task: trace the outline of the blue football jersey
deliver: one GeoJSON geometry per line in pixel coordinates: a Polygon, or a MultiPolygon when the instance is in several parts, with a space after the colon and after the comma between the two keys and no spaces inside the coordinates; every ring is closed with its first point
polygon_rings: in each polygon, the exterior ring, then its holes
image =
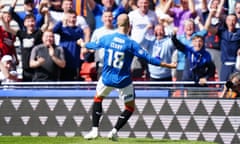
{"type": "Polygon", "coordinates": [[[160,58],[153,58],[147,51],[140,47],[140,45],[133,40],[130,39],[127,35],[121,34],[117,32],[117,33],[112,34],[104,36],[100,38],[99,42],[90,42],[86,44],[86,48],[91,49],[95,49],[104,48],[104,64],[102,74],[102,78],[103,82],[105,85],[114,87],[118,88],[122,88],[132,83],[131,76],[131,69],[130,71],[132,61],[134,56],[145,59],[148,63],[159,66],[161,62],[160,58]]]}

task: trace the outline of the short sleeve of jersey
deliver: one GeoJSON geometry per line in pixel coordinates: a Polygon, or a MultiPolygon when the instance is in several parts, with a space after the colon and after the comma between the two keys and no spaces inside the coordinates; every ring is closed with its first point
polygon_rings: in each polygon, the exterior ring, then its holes
{"type": "Polygon", "coordinates": [[[110,35],[106,35],[104,36],[103,36],[97,41],[88,42],[85,46],[86,48],[91,49],[97,50],[98,49],[105,47],[105,44],[111,36],[110,35]]]}
{"type": "MultiPolygon", "coordinates": [[[[101,48],[101,44],[98,42],[90,42],[86,43],[85,47],[88,49],[92,49],[96,50],[100,48],[101,48]]],[[[101,40],[101,39],[100,38],[100,40],[101,40]]]]}

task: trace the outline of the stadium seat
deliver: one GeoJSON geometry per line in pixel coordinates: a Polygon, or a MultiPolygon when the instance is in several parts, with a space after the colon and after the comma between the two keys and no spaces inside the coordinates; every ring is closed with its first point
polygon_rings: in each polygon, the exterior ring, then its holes
{"type": "Polygon", "coordinates": [[[84,62],[81,67],[80,73],[79,73],[81,77],[85,79],[85,81],[95,81],[97,78],[96,79],[97,75],[96,68],[96,63],[94,62],[84,62]]]}

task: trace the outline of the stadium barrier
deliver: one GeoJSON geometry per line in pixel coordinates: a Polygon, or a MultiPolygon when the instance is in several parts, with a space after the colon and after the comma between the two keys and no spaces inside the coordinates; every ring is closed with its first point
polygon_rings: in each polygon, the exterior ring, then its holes
{"type": "MultiPolygon", "coordinates": [[[[221,91],[221,87],[224,82],[208,82],[210,86],[206,88],[184,87],[183,84],[190,84],[193,82],[134,82],[136,93],[136,109],[133,115],[128,122],[119,133],[119,137],[147,137],[161,139],[165,138],[170,139],[183,139],[192,140],[213,141],[219,143],[240,143],[240,100],[236,99],[222,99],[216,98],[221,91]]],[[[69,136],[83,136],[90,130],[91,124],[92,98],[95,93],[96,82],[50,82],[46,83],[19,82],[15,83],[2,83],[0,91],[0,135],[5,136],[69,136]]],[[[117,120],[119,114],[123,108],[123,102],[117,98],[119,96],[114,90],[109,97],[103,101],[103,115],[100,125],[100,135],[105,137],[114,125],[117,120]]]]}

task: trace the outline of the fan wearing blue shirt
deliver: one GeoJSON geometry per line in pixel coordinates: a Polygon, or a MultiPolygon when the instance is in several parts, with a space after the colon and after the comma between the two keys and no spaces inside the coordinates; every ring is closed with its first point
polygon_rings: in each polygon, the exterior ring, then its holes
{"type": "Polygon", "coordinates": [[[80,56],[81,52],[81,47],[75,42],[79,39],[83,39],[84,38],[84,34],[82,28],[77,26],[76,25],[77,16],[74,10],[69,10],[66,14],[66,19],[57,23],[56,24],[53,29],[53,32],[60,35],[60,46],[63,47],[64,52],[66,61],[66,67],[62,69],[61,74],[61,81],[72,81],[79,80],[80,78],[78,74],[80,68],[81,62],[80,56]]]}
{"type": "Polygon", "coordinates": [[[209,52],[207,51],[206,50],[204,46],[204,37],[201,35],[197,35],[197,34],[192,36],[192,46],[186,45],[185,45],[178,40],[175,34],[172,38],[172,40],[177,49],[181,51],[185,54],[186,57],[185,66],[183,73],[183,81],[194,81],[195,83],[194,87],[195,86],[207,86],[206,83],[209,78],[213,77],[215,73],[215,67],[214,63],[213,63],[209,52]]]}
{"type": "Polygon", "coordinates": [[[108,35],[104,36],[96,43],[92,42],[85,45],[85,47],[89,49],[93,49],[104,48],[104,64],[101,78],[99,79],[96,90],[96,95],[94,98],[93,111],[92,115],[93,121],[93,125],[92,129],[88,134],[83,137],[86,139],[93,139],[97,138],[98,134],[99,121],[102,114],[102,101],[112,90],[116,89],[119,93],[119,97],[124,101],[125,105],[125,109],[119,117],[115,126],[108,135],[108,138],[112,140],[117,140],[117,132],[125,125],[132,114],[134,110],[135,100],[135,94],[134,89],[132,84],[130,67],[134,56],[136,56],[145,59],[149,63],[160,66],[173,68],[177,65],[173,64],[169,64],[164,62],[159,58],[154,58],[143,49],[134,41],[129,38],[127,34],[130,28],[129,21],[127,14],[120,14],[117,19],[118,28],[118,32],[108,35]]]}
{"type": "Polygon", "coordinates": [[[35,6],[34,1],[35,0],[24,0],[24,11],[20,11],[16,13],[15,11],[15,7],[17,3],[20,0],[13,0],[11,5],[9,11],[13,18],[17,23],[18,24],[20,29],[26,29],[24,25],[24,20],[26,16],[27,15],[31,13],[35,16],[36,22],[36,27],[39,28],[43,25],[44,21],[44,16],[46,13],[41,14],[35,6]]]}
{"type": "MultiPolygon", "coordinates": [[[[222,26],[215,28],[216,27],[211,27],[210,31],[214,34],[218,35],[220,39],[221,57],[221,62],[220,81],[227,81],[232,73],[238,71],[235,67],[236,62],[237,52],[240,48],[240,29],[236,27],[237,21],[237,16],[234,14],[228,14],[225,20],[225,22],[222,26]]],[[[210,20],[212,19],[213,15],[211,12],[209,15],[210,16],[210,20]]]]}
{"type": "Polygon", "coordinates": [[[102,5],[97,3],[93,0],[87,0],[87,1],[89,8],[92,12],[94,16],[95,20],[95,29],[99,28],[104,25],[102,21],[102,16],[104,11],[111,11],[113,15],[113,24],[115,28],[117,25],[117,18],[120,14],[125,13],[126,13],[126,8],[128,4],[128,1],[126,0],[122,0],[120,4],[118,5],[117,6],[114,0],[101,0],[102,5]]]}

